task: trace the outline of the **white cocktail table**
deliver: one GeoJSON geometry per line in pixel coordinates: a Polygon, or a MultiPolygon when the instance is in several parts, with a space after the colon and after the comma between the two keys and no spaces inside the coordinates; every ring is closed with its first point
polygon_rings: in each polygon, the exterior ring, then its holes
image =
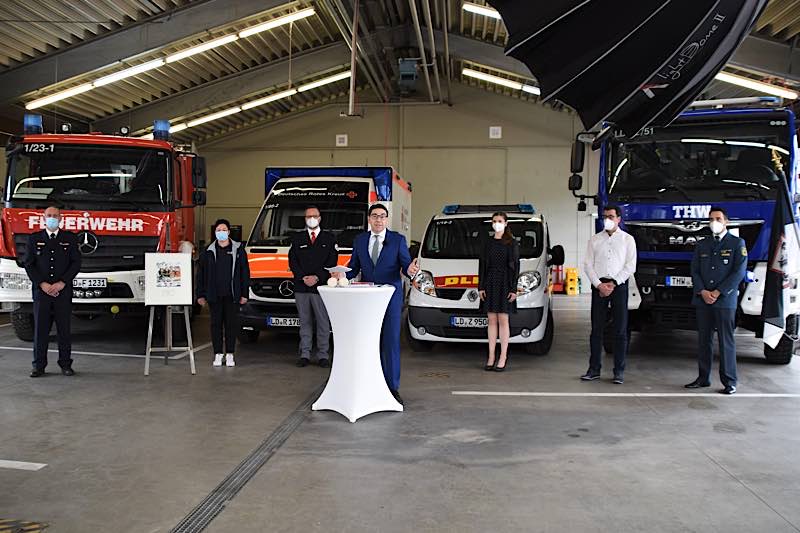
{"type": "Polygon", "coordinates": [[[320,287],[319,292],[329,315],[334,337],[334,356],[329,379],[321,395],[312,406],[312,410],[333,410],[345,416],[351,423],[368,414],[383,411],[403,411],[403,406],[395,400],[385,381],[380,359],[380,336],[383,319],[390,300],[395,290],[391,285],[370,287],[320,287]]]}

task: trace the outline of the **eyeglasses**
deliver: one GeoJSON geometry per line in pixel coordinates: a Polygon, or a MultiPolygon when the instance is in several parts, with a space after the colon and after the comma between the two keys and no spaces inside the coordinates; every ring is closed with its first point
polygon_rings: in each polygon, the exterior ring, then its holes
{"type": "Polygon", "coordinates": [[[388,215],[384,214],[373,214],[369,215],[369,218],[373,220],[383,220],[388,218],[388,215]]]}

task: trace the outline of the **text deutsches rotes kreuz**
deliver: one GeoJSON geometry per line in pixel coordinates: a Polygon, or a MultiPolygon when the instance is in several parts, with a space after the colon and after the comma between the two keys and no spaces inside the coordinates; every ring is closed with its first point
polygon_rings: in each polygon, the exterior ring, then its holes
{"type": "MultiPolygon", "coordinates": [[[[75,216],[63,215],[59,228],[69,231],[95,231],[144,232],[144,220],[134,218],[112,217],[94,217],[84,213],[84,216],[75,216]]],[[[45,229],[45,225],[44,218],[39,215],[30,215],[28,218],[28,228],[32,230],[39,229],[45,229]]]]}

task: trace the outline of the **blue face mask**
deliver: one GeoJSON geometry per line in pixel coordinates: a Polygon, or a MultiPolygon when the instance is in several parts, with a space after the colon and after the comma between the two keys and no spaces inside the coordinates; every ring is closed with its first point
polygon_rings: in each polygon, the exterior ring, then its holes
{"type": "Polygon", "coordinates": [[[220,241],[227,241],[229,237],[229,232],[225,231],[216,231],[215,234],[217,240],[220,241]]]}
{"type": "Polygon", "coordinates": [[[46,217],[45,220],[46,227],[51,231],[54,231],[58,229],[59,225],[59,219],[54,217],[46,217]]]}

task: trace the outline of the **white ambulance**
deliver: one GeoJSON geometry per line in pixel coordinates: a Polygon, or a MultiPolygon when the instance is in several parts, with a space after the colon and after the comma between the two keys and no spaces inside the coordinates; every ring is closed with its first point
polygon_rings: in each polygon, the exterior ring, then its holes
{"type": "Polygon", "coordinates": [[[536,213],[531,204],[510,205],[448,205],[430,221],[420,248],[419,263],[421,269],[409,294],[408,323],[410,345],[416,351],[428,351],[435,342],[463,342],[486,343],[488,318],[481,309],[478,287],[479,257],[482,245],[491,234],[491,220],[493,212],[506,212],[509,226],[520,247],[520,272],[517,285],[518,289],[517,312],[510,315],[510,343],[523,344],[530,354],[547,354],[552,344],[554,329],[551,306],[550,279],[551,266],[564,264],[564,252],[561,246],[551,246],[548,229],[543,216],[536,213]]]}

